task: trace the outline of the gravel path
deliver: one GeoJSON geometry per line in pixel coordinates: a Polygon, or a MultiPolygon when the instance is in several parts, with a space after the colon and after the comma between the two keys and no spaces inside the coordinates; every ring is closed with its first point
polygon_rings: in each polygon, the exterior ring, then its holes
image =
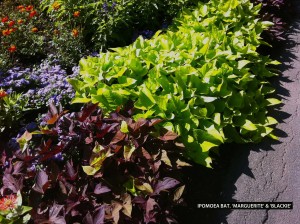
{"type": "MultiPolygon", "coordinates": [[[[220,218],[217,223],[240,224],[295,224],[300,223],[300,28],[300,0],[294,0],[297,12],[287,45],[284,52],[277,59],[285,63],[282,67],[283,73],[277,81],[274,78],[274,85],[276,86],[278,96],[282,98],[283,105],[275,110],[272,115],[280,121],[277,132],[280,137],[280,142],[275,142],[271,140],[266,140],[262,143],[257,145],[246,145],[246,151],[242,145],[238,150],[235,145],[231,166],[223,179],[222,188],[222,197],[224,201],[252,202],[271,202],[275,201],[282,202],[292,201],[294,204],[294,210],[233,210],[229,213],[228,211],[220,211],[218,215],[220,218]]],[[[279,52],[279,49],[274,49],[279,52]]]]}

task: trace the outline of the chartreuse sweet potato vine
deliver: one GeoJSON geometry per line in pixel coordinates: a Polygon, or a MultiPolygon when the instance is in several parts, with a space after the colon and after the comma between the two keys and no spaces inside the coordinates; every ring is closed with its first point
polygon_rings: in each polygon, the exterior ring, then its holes
{"type": "Polygon", "coordinates": [[[268,115],[267,107],[281,103],[276,99],[267,96],[275,91],[265,79],[276,74],[267,66],[279,63],[257,53],[257,48],[262,42],[259,34],[271,24],[256,19],[261,6],[255,6],[247,0],[212,0],[208,3],[199,3],[198,7],[192,12],[188,11],[183,12],[166,33],[157,32],[155,36],[150,40],[137,39],[132,45],[122,48],[113,48],[113,52],[101,53],[99,57],[89,57],[80,61],[80,78],[69,80],[77,92],[73,102],[91,102],[96,103],[108,113],[130,100],[134,100],[135,112],[135,119],[158,117],[164,119],[163,126],[178,133],[187,149],[186,155],[196,162],[210,167],[209,150],[225,142],[235,142],[240,143],[260,141],[263,136],[275,137],[270,126],[276,124],[276,120],[268,115]]]}

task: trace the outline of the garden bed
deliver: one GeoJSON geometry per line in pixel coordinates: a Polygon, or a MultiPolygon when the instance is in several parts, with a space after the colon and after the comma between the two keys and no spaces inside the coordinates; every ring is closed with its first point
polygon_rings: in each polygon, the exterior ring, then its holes
{"type": "Polygon", "coordinates": [[[138,1],[61,1],[43,0],[18,3],[5,0],[1,8],[1,54],[0,95],[1,176],[0,222],[5,223],[168,223],[176,222],[185,223],[187,215],[191,224],[195,219],[212,220],[213,211],[198,212],[196,204],[202,202],[218,202],[221,180],[228,166],[228,154],[222,144],[260,142],[264,137],[277,138],[273,131],[277,122],[270,114],[270,107],[282,104],[274,95],[275,90],[269,82],[270,78],[279,75],[277,68],[278,62],[269,58],[263,46],[270,46],[266,41],[273,43],[283,41],[286,24],[279,18],[288,3],[283,1],[269,1],[261,6],[247,0],[201,1],[192,0],[178,1],[146,1],[142,4],[138,1]],[[273,24],[262,19],[273,20],[273,24]]]}

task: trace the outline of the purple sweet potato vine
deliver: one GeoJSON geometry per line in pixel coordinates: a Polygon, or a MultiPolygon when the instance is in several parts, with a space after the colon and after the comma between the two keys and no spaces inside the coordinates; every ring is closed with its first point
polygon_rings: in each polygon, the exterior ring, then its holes
{"type": "Polygon", "coordinates": [[[20,191],[23,198],[23,204],[32,208],[30,214],[32,223],[82,223],[86,224],[105,223],[167,223],[176,222],[171,209],[179,203],[183,188],[177,170],[182,166],[189,165],[182,160],[182,144],[176,141],[177,135],[166,130],[156,130],[155,125],[162,121],[157,119],[148,120],[142,119],[135,122],[130,116],[133,108],[112,113],[108,118],[104,118],[100,109],[95,105],[87,105],[80,113],[68,113],[57,108],[51,103],[49,113],[44,117],[46,124],[41,130],[30,133],[26,131],[18,140],[20,148],[14,152],[6,150],[2,158],[3,167],[1,172],[3,184],[1,191],[3,195],[13,195],[20,191]]]}

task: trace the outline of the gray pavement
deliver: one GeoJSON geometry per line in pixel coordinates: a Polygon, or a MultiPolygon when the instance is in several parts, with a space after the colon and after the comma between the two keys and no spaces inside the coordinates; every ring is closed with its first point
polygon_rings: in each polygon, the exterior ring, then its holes
{"type": "Polygon", "coordinates": [[[260,144],[256,145],[239,146],[241,149],[235,149],[234,157],[231,165],[226,175],[223,179],[222,196],[223,200],[227,201],[250,202],[284,202],[291,201],[295,204],[293,210],[233,210],[229,213],[224,211],[220,211],[221,220],[217,223],[240,224],[296,224],[300,223],[300,29],[300,0],[294,0],[297,12],[286,47],[287,49],[279,55],[279,60],[285,63],[282,67],[283,73],[277,80],[274,79],[274,84],[277,88],[277,93],[283,102],[282,106],[273,111],[273,114],[280,122],[276,133],[280,136],[280,142],[275,142],[267,139],[260,144]]]}

